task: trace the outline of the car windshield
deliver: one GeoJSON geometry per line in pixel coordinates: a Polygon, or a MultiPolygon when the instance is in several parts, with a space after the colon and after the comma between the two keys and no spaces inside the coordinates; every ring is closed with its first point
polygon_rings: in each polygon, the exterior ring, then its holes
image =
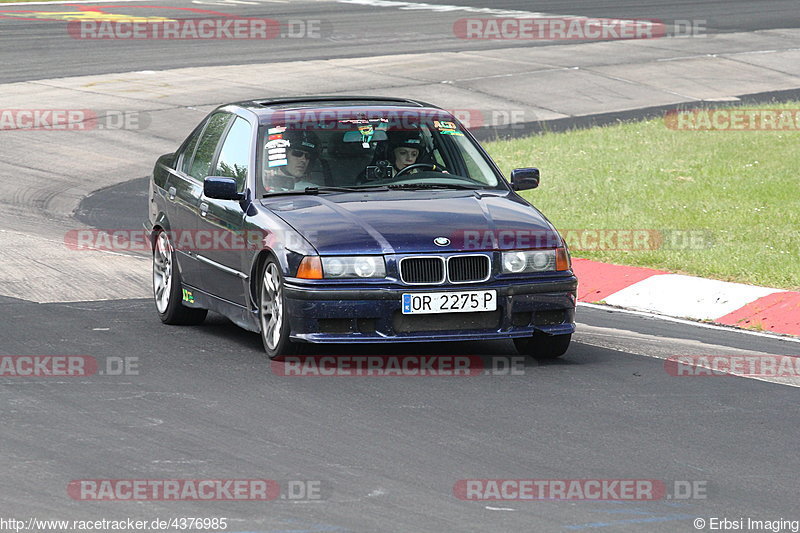
{"type": "Polygon", "coordinates": [[[377,190],[456,189],[505,189],[504,183],[476,145],[447,112],[431,110],[379,110],[371,109],[334,109],[276,112],[261,130],[259,145],[261,194],[301,192],[347,192],[353,189],[377,190]]]}

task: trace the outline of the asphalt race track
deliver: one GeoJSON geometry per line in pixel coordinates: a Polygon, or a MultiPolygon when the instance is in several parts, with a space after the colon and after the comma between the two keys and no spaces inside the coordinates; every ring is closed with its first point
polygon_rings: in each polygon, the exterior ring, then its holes
{"type": "MultiPolygon", "coordinates": [[[[48,132],[0,131],[0,361],[3,356],[85,356],[99,364],[92,376],[62,378],[0,377],[0,520],[23,520],[23,531],[72,531],[76,528],[27,528],[28,520],[168,520],[181,517],[226,518],[228,526],[187,530],[274,533],[351,532],[682,532],[705,530],[712,519],[798,520],[798,378],[677,377],[664,361],[678,355],[800,355],[799,341],[582,305],[578,310],[578,331],[566,356],[552,363],[518,359],[511,342],[338,346],[311,349],[313,353],[340,357],[378,355],[477,356],[487,369],[471,377],[297,377],[264,356],[260,338],[213,314],[199,327],[162,326],[149,296],[149,256],[141,252],[102,254],[69,250],[64,233],[75,228],[139,228],[146,215],[146,175],[158,155],[173,148],[212,107],[234,97],[278,94],[287,87],[270,85],[269,73],[294,60],[331,60],[329,70],[299,73],[290,86],[322,92],[328,79],[331,92],[393,91],[388,64],[368,64],[372,56],[403,56],[403,76],[426,78],[447,72],[447,62],[416,55],[465,51],[488,54],[539,49],[554,57],[576,43],[465,41],[452,36],[453,19],[477,15],[480,8],[590,17],[706,20],[708,32],[722,40],[700,44],[668,41],[656,47],[624,48],[633,62],[656,58],[669,68],[691,47],[693,54],[716,54],[720,42],[753,59],[736,58],[742,79],[734,94],[794,89],[788,76],[798,68],[776,58],[793,56],[800,19],[796,0],[742,1],[491,2],[475,0],[384,3],[376,1],[170,0],[163,2],[0,6],[0,108],[76,106],[144,111],[150,123],[132,131],[48,132]],[[100,4],[106,12],[177,16],[178,8],[204,9],[250,17],[322,21],[322,38],[224,42],[83,41],[70,38],[64,21],[2,14],[71,12],[100,4]],[[273,501],[91,501],[75,496],[70,483],[82,480],[172,480],[274,479],[281,491],[273,501]],[[462,479],[656,480],[667,492],[653,500],[565,501],[466,501],[458,497],[462,479]],[[260,63],[257,79],[238,78],[241,72],[214,67],[260,63]],[[337,77],[334,58],[365,62],[337,77]],[[775,77],[757,75],[753,61],[775,77]],[[195,71],[173,71],[179,67],[213,67],[195,71]]],[[[568,90],[564,80],[535,101],[545,119],[592,115],[614,99],[598,101],[596,92],[577,90],[571,110],[542,104],[568,90]]],[[[644,89],[616,111],[682,102],[693,89],[675,78],[674,100],[660,100],[644,89]]],[[[530,105],[510,92],[494,101],[484,95],[504,89],[502,78],[473,89],[484,105],[530,105]]],[[[583,57],[587,63],[622,47],[594,48],[583,57]]],[[[676,71],[658,71],[665,81],[676,71]]]]}
{"type": "MultiPolygon", "coordinates": [[[[238,0],[166,0],[158,3],[136,0],[130,3],[106,4],[104,11],[120,14],[185,18],[204,14],[187,9],[213,11],[206,16],[267,17],[281,21],[288,36],[290,21],[313,21],[319,23],[311,27],[321,38],[280,38],[267,41],[107,41],[87,41],[69,38],[63,16],[54,20],[21,18],[22,11],[64,11],[63,7],[40,5],[0,6],[0,40],[5,44],[0,51],[0,82],[7,82],[103,73],[199,66],[254,63],[431,52],[477,50],[516,46],[539,46],[552,45],[541,41],[529,41],[522,43],[458,39],[452,32],[454,19],[483,15],[465,9],[436,11],[435,6],[460,6],[564,15],[628,19],[635,18],[658,19],[671,26],[677,20],[703,21],[704,30],[711,34],[799,27],[800,17],[795,0],[770,0],[755,2],[745,0],[661,2],[653,1],[621,1],[617,2],[561,1],[452,2],[441,0],[426,2],[427,8],[403,9],[402,4],[420,4],[409,2],[396,2],[400,7],[375,7],[381,0],[323,0],[314,1],[238,0]]],[[[71,4],[69,11],[76,12],[80,4],[71,4]]],[[[301,36],[303,26],[299,24],[294,31],[301,36]]]]}
{"type": "MultiPolygon", "coordinates": [[[[520,375],[487,375],[467,378],[405,377],[367,378],[284,377],[276,374],[261,353],[260,339],[221,319],[210,319],[204,327],[170,328],[160,325],[149,300],[53,304],[35,304],[7,300],[2,303],[4,350],[9,353],[90,354],[99,359],[136,356],[139,374],[50,381],[5,378],[2,387],[3,419],[2,455],[7,465],[2,482],[3,508],[18,517],[73,519],[152,518],[174,516],[229,517],[232,531],[419,531],[508,532],[586,529],[612,531],[687,531],[693,517],[791,516],[796,500],[796,388],[742,378],[679,378],[668,375],[660,358],[639,356],[684,353],[738,353],[743,349],[780,354],[797,352],[797,344],[581,309],[578,341],[563,360],[548,364],[527,363],[520,375]],[[458,480],[478,478],[595,479],[650,479],[704,482],[705,500],[638,502],[475,502],[456,499],[452,490],[458,480]],[[87,502],[70,500],[66,488],[77,479],[165,479],[263,479],[320,482],[320,500],[257,502],[87,502]]],[[[456,354],[514,356],[510,343],[424,346],[339,348],[316,352],[340,354],[456,354]]]]}

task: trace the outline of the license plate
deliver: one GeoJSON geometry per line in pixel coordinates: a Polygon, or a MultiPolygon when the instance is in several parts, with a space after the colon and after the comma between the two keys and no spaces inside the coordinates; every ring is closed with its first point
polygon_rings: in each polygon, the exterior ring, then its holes
{"type": "Polygon", "coordinates": [[[497,307],[497,299],[495,290],[477,291],[422,293],[402,294],[402,314],[430,314],[464,312],[494,311],[497,307]]]}

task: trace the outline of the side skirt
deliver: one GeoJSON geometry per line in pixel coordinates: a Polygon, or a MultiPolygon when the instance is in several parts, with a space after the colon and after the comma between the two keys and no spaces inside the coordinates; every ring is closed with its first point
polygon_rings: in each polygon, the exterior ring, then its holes
{"type": "Polygon", "coordinates": [[[260,332],[260,326],[257,318],[257,314],[245,307],[212,295],[200,289],[184,284],[182,295],[182,304],[188,307],[200,308],[207,309],[222,315],[229,319],[241,328],[256,333],[260,332]]]}

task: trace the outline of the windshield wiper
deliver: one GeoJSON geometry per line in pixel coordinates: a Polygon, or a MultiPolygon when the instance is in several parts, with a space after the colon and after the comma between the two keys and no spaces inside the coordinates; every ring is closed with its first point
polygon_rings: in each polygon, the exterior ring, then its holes
{"type": "Polygon", "coordinates": [[[379,186],[344,187],[329,186],[317,187],[307,187],[301,190],[293,190],[272,192],[263,195],[263,198],[267,198],[275,196],[288,195],[316,195],[320,193],[333,192],[339,192],[388,191],[389,189],[385,186],[379,186]]]}
{"type": "Polygon", "coordinates": [[[484,188],[479,186],[456,184],[432,183],[406,183],[404,184],[391,184],[387,186],[392,189],[446,189],[469,190],[476,190],[484,188]]]}

